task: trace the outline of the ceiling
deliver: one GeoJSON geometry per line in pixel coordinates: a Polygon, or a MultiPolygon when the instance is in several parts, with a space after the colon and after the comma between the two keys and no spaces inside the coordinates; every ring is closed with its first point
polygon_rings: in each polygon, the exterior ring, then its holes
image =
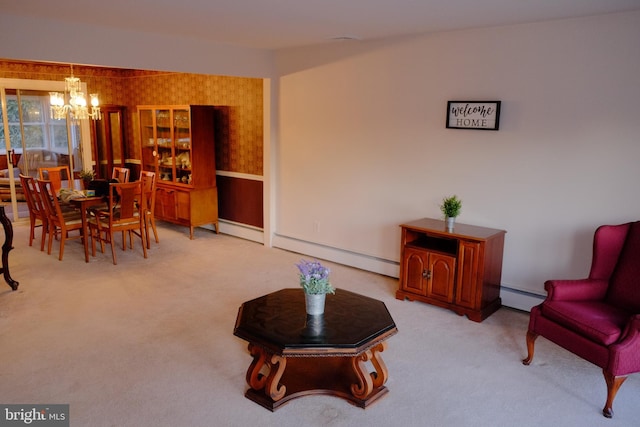
{"type": "Polygon", "coordinates": [[[337,42],[344,38],[369,40],[433,32],[551,20],[627,11],[640,9],[640,0],[132,0],[0,0],[0,13],[38,17],[105,27],[202,39],[235,46],[270,50],[337,42]]]}

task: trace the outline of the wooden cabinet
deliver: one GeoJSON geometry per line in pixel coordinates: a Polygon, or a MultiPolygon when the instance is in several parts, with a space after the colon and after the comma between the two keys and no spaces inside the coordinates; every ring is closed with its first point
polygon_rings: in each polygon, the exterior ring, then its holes
{"type": "Polygon", "coordinates": [[[102,120],[92,120],[92,138],[93,144],[92,151],[92,155],[96,162],[96,169],[95,167],[96,178],[105,179],[111,179],[113,167],[125,167],[125,160],[126,156],[125,125],[126,107],[113,105],[101,105],[102,116],[102,120]]]}
{"type": "Polygon", "coordinates": [[[467,315],[469,319],[480,322],[501,307],[500,287],[505,231],[457,223],[452,231],[447,231],[445,221],[426,218],[401,225],[401,248],[400,285],[395,297],[402,299],[417,300],[450,309],[461,315],[467,315]]]}
{"type": "Polygon", "coordinates": [[[215,106],[153,106],[138,106],[142,169],[156,173],[157,185],[155,212],[156,218],[189,227],[192,240],[194,227],[211,223],[219,233],[218,216],[218,200],[215,167],[215,142],[214,138],[215,120],[215,106]]]}

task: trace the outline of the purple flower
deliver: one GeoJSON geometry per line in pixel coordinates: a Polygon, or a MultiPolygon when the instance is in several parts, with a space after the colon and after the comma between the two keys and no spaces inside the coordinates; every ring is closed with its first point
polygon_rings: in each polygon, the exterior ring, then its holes
{"type": "Polygon", "coordinates": [[[333,293],[335,290],[329,282],[329,276],[330,270],[322,265],[319,261],[311,261],[301,260],[296,266],[298,267],[300,275],[300,285],[302,286],[306,293],[312,294],[333,293]]]}

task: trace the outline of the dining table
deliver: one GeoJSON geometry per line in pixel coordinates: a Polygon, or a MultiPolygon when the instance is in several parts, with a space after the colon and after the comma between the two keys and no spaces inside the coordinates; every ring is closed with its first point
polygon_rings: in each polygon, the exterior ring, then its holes
{"type": "Polygon", "coordinates": [[[88,208],[105,203],[105,198],[101,196],[88,196],[84,197],[80,197],[69,200],[69,203],[79,209],[81,214],[82,228],[82,238],[84,247],[85,257],[85,261],[89,263],[89,248],[88,250],[89,232],[87,214],[88,208]]]}

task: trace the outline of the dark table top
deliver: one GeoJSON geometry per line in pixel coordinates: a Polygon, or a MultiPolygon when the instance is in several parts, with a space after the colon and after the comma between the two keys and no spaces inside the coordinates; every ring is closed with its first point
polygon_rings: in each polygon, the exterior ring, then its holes
{"type": "Polygon", "coordinates": [[[239,310],[233,334],[254,344],[258,344],[271,349],[274,353],[283,355],[309,352],[316,354],[323,351],[330,355],[334,353],[353,353],[358,354],[397,332],[396,326],[384,303],[375,299],[338,288],[335,294],[328,294],[326,298],[325,313],[321,316],[310,316],[306,314],[304,293],[301,288],[281,290],[243,303],[239,310]]]}

